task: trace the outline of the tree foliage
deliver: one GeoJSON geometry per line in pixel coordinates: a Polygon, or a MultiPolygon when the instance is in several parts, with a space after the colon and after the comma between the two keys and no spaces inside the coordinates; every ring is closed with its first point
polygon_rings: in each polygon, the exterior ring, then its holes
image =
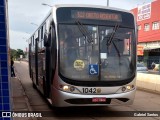
{"type": "Polygon", "coordinates": [[[16,49],[10,49],[10,53],[12,58],[15,59],[21,58],[20,57],[20,55],[24,55],[22,56],[25,57],[25,52],[24,54],[23,50],[19,49],[15,50],[16,49]]]}
{"type": "Polygon", "coordinates": [[[19,49],[17,49],[17,54],[20,59],[20,55],[23,55],[23,58],[25,54],[24,54],[23,50],[19,49]]]}

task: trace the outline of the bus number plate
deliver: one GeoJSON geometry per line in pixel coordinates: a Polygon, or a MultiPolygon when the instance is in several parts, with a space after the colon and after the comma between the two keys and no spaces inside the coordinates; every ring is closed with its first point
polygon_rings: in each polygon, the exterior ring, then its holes
{"type": "Polygon", "coordinates": [[[92,102],[106,102],[106,98],[92,98],[92,102]]]}
{"type": "Polygon", "coordinates": [[[95,88],[82,88],[82,92],[85,93],[97,93],[97,89],[95,88]]]}

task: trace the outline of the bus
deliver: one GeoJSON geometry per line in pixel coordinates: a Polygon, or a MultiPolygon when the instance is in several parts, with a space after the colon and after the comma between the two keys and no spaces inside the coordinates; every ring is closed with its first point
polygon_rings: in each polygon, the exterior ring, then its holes
{"type": "Polygon", "coordinates": [[[33,83],[33,87],[38,89],[51,104],[57,107],[80,106],[99,106],[132,104],[134,99],[136,88],[136,60],[137,32],[136,23],[133,14],[129,11],[109,7],[89,5],[55,5],[41,24],[29,39],[29,73],[33,83]]]}

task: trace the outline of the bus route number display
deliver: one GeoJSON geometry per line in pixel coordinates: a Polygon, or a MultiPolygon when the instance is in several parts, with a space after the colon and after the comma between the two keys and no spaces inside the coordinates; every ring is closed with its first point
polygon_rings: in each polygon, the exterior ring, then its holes
{"type": "Polygon", "coordinates": [[[120,14],[112,13],[102,12],[88,11],[84,11],[72,10],[71,12],[71,16],[72,18],[81,19],[86,19],[101,20],[116,21],[120,21],[118,22],[122,21],[121,15],[120,14]]]}

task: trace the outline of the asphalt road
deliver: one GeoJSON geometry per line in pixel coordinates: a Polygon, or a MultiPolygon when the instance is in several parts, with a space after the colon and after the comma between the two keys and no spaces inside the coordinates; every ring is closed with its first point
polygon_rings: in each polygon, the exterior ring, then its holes
{"type": "Polygon", "coordinates": [[[28,64],[29,63],[23,62],[15,62],[15,68],[19,78],[20,78],[22,84],[26,94],[27,95],[30,106],[34,111],[47,111],[48,117],[36,118],[39,120],[69,120],[67,119],[76,120],[112,120],[110,119],[119,120],[129,120],[127,119],[136,120],[160,120],[160,94],[157,94],[149,92],[138,90],[137,90],[134,102],[134,104],[129,106],[117,106],[97,107],[74,107],[68,108],[56,109],[50,106],[49,105],[47,101],[42,97],[37,90],[33,89],[32,84],[32,82],[29,77],[28,64]],[[153,116],[151,117],[137,117],[135,116],[142,112],[145,114],[149,113],[153,113],[157,114],[157,113],[153,111],[159,111],[158,117],[153,116]],[[129,114],[133,115],[134,113],[135,117],[123,117],[123,115],[125,116],[129,116],[129,114]],[[131,113],[127,111],[132,111],[131,113]],[[113,117],[108,117],[111,115],[113,117]]]}

